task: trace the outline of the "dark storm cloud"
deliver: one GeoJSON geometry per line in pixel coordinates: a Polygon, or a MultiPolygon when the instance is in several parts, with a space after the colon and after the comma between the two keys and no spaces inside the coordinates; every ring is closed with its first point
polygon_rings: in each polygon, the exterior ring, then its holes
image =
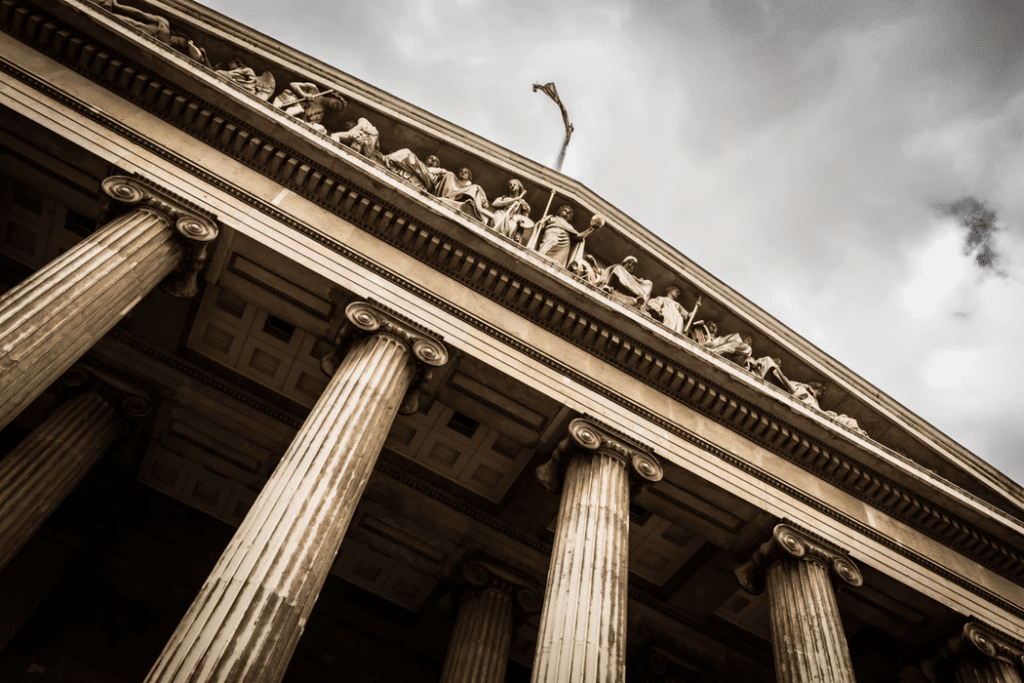
{"type": "Polygon", "coordinates": [[[1000,258],[995,249],[994,234],[998,229],[996,212],[983,202],[973,197],[964,197],[940,208],[942,212],[958,219],[963,230],[964,242],[964,253],[972,255],[980,267],[999,274],[998,265],[1000,258]]]}

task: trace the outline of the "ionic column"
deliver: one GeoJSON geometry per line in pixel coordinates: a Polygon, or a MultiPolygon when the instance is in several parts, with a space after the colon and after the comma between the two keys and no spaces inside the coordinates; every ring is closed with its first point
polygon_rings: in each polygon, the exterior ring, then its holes
{"type": "Polygon", "coordinates": [[[736,575],[742,587],[750,593],[758,594],[767,587],[770,610],[770,622],[777,679],[779,683],[855,683],[853,668],[831,581],[831,573],[853,587],[864,583],[859,569],[847,555],[785,524],[779,524],[773,531],[772,538],[758,548],[750,560],[736,568],[736,575]]]}
{"type": "Polygon", "coordinates": [[[554,493],[563,488],[531,680],[535,683],[622,683],[625,679],[625,658],[630,480],[631,470],[647,481],[659,481],[663,470],[652,453],[588,419],[580,418],[569,423],[569,435],[555,450],[550,461],[539,467],[536,474],[543,485],[554,493]]]}
{"type": "Polygon", "coordinates": [[[958,683],[1022,683],[1021,668],[1024,663],[1024,650],[993,629],[974,622],[968,622],[957,633],[940,647],[937,656],[923,663],[921,669],[931,683],[944,683],[949,680],[958,683]]]}
{"type": "Polygon", "coordinates": [[[94,383],[90,375],[82,369],[73,368],[63,377],[66,385],[88,390],[63,403],[9,453],[0,460],[0,571],[14,557],[122,433],[126,425],[124,417],[140,417],[148,413],[150,404],[149,398],[136,394],[119,394],[110,387],[88,385],[94,383]]]}
{"type": "Polygon", "coordinates": [[[215,222],[185,208],[181,202],[143,180],[116,175],[103,181],[102,188],[110,197],[135,207],[101,228],[0,297],[0,428],[4,427],[51,384],[163,279],[177,270],[179,276],[168,283],[167,291],[179,297],[195,294],[194,276],[203,260],[205,244],[217,236],[215,222]]]}
{"type": "Polygon", "coordinates": [[[222,681],[272,683],[280,681],[342,541],[389,430],[417,370],[417,363],[438,367],[448,361],[444,344],[413,324],[371,303],[355,302],[344,311],[353,329],[365,335],[353,343],[325,390],[242,523],[146,679],[149,683],[222,681]]]}
{"type": "Polygon", "coordinates": [[[539,593],[499,568],[480,561],[472,561],[463,566],[462,575],[468,586],[461,598],[455,629],[452,635],[440,683],[500,683],[504,682],[513,629],[513,610],[516,606],[526,612],[535,612],[540,604],[539,593]]]}

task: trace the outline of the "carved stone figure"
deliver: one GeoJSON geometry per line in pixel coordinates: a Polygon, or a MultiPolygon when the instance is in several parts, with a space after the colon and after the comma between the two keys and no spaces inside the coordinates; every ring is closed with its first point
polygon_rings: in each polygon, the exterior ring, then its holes
{"type": "Polygon", "coordinates": [[[404,148],[383,156],[383,162],[386,168],[414,186],[432,193],[436,177],[444,170],[439,168],[440,164],[436,156],[430,155],[425,162],[419,159],[416,154],[407,148],[404,148]]]}
{"type": "Polygon", "coordinates": [[[436,196],[478,220],[486,224],[490,208],[485,192],[480,186],[473,183],[471,170],[463,166],[456,174],[443,169],[436,178],[433,191],[436,196]]]}
{"type": "Polygon", "coordinates": [[[796,399],[820,411],[821,409],[818,400],[824,393],[825,389],[821,383],[817,382],[804,383],[790,380],[788,383],[790,392],[796,399]]]}
{"type": "Polygon", "coordinates": [[[115,15],[122,21],[132,27],[170,46],[179,52],[208,67],[213,68],[208,59],[205,49],[198,47],[185,35],[170,28],[170,23],[165,17],[145,12],[136,8],[121,4],[118,0],[93,0],[96,4],[115,15]]]}
{"type": "Polygon", "coordinates": [[[556,215],[547,215],[539,221],[536,227],[539,238],[536,250],[542,255],[554,261],[564,268],[569,268],[575,272],[579,263],[583,262],[583,254],[579,251],[585,239],[604,225],[604,218],[596,214],[591,220],[590,227],[582,232],[578,232],[571,223],[574,215],[573,209],[567,205],[562,205],[556,215]]]}
{"type": "Polygon", "coordinates": [[[782,371],[782,363],[781,359],[765,356],[757,359],[748,359],[746,363],[746,368],[751,372],[759,377],[768,381],[789,392],[790,382],[785,376],[782,371]]]}
{"type": "Polygon", "coordinates": [[[379,149],[379,136],[378,131],[366,118],[360,118],[356,121],[347,121],[344,125],[344,130],[333,133],[329,136],[335,141],[348,146],[356,152],[378,163],[384,164],[384,158],[379,149]]]}
{"type": "Polygon", "coordinates": [[[830,410],[825,412],[826,415],[855,432],[863,436],[867,437],[868,435],[864,429],[860,428],[857,420],[844,414],[838,414],[835,412],[830,410]]]}
{"type": "Polygon", "coordinates": [[[646,309],[654,318],[673,331],[679,334],[683,334],[690,313],[677,301],[680,291],[677,287],[671,286],[666,289],[665,295],[649,299],[646,309]]]}
{"type": "Polygon", "coordinates": [[[589,284],[596,286],[604,269],[599,267],[594,257],[589,254],[584,254],[582,259],[570,264],[570,267],[575,267],[574,275],[589,284]]]}
{"type": "Polygon", "coordinates": [[[496,210],[493,217],[494,230],[505,237],[521,243],[523,231],[533,227],[534,223],[529,217],[530,207],[525,199],[526,191],[521,181],[513,179],[508,182],[508,194],[497,198],[491,204],[496,210]]]}
{"type": "Polygon", "coordinates": [[[348,104],[339,94],[329,91],[321,93],[315,84],[303,82],[293,82],[274,99],[273,105],[281,109],[286,113],[303,121],[322,134],[328,133],[321,122],[328,111],[340,111],[348,104]]]}
{"type": "Polygon", "coordinates": [[[744,367],[752,354],[752,337],[748,335],[742,335],[735,333],[719,337],[717,333],[717,324],[713,322],[701,324],[706,332],[703,341],[697,340],[708,350],[724,358],[744,367]]]}
{"type": "Polygon", "coordinates": [[[262,100],[267,101],[271,96],[276,88],[276,82],[272,73],[268,71],[259,76],[256,75],[255,71],[244,64],[238,56],[230,60],[227,70],[216,70],[215,73],[262,100]]]}
{"type": "Polygon", "coordinates": [[[641,307],[645,304],[650,296],[653,286],[652,282],[634,275],[638,259],[632,256],[626,256],[621,263],[608,266],[603,271],[596,284],[599,288],[630,305],[641,307]]]}

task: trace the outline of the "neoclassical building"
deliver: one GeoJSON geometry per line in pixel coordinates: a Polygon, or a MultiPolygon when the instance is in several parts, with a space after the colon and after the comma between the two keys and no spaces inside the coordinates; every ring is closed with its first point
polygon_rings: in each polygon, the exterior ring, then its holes
{"type": "Polygon", "coordinates": [[[1024,664],[1024,490],[764,312],[585,187],[188,0],[0,0],[0,568],[0,680],[108,683],[210,681],[599,682],[1020,682],[1024,664]]]}

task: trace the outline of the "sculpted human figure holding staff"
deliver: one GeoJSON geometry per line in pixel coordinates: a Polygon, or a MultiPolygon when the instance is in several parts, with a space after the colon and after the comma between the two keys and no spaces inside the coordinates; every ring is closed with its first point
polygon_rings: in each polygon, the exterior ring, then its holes
{"type": "Polygon", "coordinates": [[[537,225],[536,229],[540,236],[539,243],[536,248],[540,254],[554,261],[564,268],[569,265],[574,248],[604,225],[604,218],[596,214],[592,219],[590,227],[582,232],[578,232],[571,223],[574,215],[573,209],[567,205],[562,205],[556,215],[549,215],[542,218],[537,225]]]}

